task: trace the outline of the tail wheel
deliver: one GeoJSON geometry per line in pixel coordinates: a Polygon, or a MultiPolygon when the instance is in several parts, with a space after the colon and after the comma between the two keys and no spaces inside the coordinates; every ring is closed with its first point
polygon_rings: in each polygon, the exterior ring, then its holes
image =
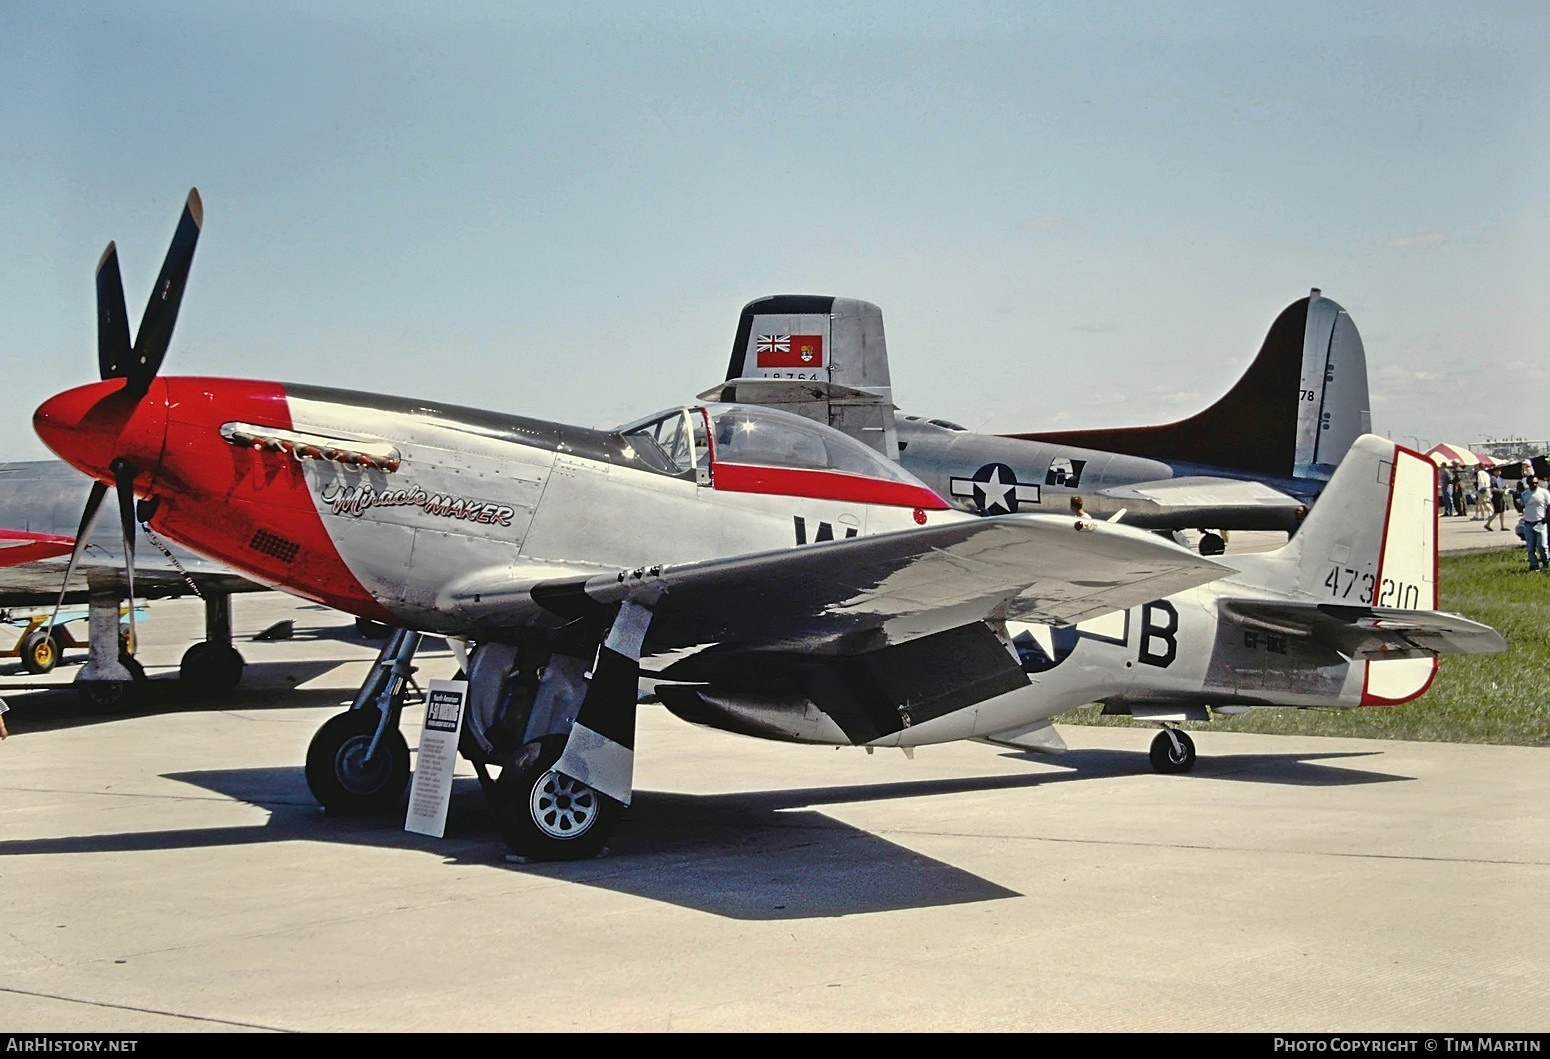
{"type": "Polygon", "coordinates": [[[1150,761],[1155,771],[1164,774],[1179,774],[1188,772],[1193,768],[1197,756],[1194,744],[1187,733],[1176,729],[1163,729],[1153,740],[1150,750],[1150,761]]]}
{"type": "Polygon", "coordinates": [[[384,732],[374,754],[370,753],[380,715],[373,707],[344,712],[329,719],[316,733],[307,752],[305,772],[307,783],[314,796],[326,810],[349,814],[385,813],[395,808],[406,792],[410,778],[409,751],[402,732],[394,725],[384,732]]]}
{"type": "Polygon", "coordinates": [[[623,805],[584,783],[553,769],[565,747],[565,736],[546,736],[517,750],[494,784],[496,818],[503,836],[516,854],[535,860],[566,860],[592,858],[601,852],[622,815],[623,805]]]}
{"type": "Polygon", "coordinates": [[[39,675],[48,673],[55,667],[61,656],[61,648],[57,638],[49,629],[37,628],[24,636],[19,646],[19,651],[22,662],[27,671],[39,675]]]}

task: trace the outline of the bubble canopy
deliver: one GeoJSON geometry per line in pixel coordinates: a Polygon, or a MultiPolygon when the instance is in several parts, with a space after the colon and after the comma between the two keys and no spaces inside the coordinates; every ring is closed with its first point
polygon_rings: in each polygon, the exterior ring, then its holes
{"type": "Polygon", "coordinates": [[[618,429],[643,464],[666,473],[685,473],[708,463],[714,488],[756,492],[787,492],[798,495],[944,510],[948,505],[918,479],[861,442],[832,427],[789,412],[757,405],[710,404],[664,411],[618,429]],[[772,473],[749,474],[753,468],[772,473]]]}

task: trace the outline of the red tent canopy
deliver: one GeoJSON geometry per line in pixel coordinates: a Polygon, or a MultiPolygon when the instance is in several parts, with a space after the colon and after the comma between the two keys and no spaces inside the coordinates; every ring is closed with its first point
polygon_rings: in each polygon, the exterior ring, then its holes
{"type": "Polygon", "coordinates": [[[1434,446],[1425,453],[1432,461],[1440,466],[1455,463],[1467,466],[1481,465],[1489,467],[1496,465],[1490,457],[1477,454],[1462,446],[1443,443],[1434,446]]]}

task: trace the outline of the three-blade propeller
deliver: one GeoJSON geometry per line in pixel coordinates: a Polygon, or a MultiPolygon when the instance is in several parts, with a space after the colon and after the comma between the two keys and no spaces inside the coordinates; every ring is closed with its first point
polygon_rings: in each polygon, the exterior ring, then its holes
{"type": "MultiPolygon", "coordinates": [[[[202,203],[197,189],[192,189],[131,347],[123,287],[115,243],[109,243],[98,263],[96,277],[99,370],[101,379],[125,378],[124,394],[131,398],[130,413],[147,392],[164,359],[184,293],[202,223],[202,203]]],[[[134,636],[135,499],[134,482],[140,470],[122,455],[112,462],[125,554],[131,641],[134,636]]],[[[84,508],[59,597],[48,625],[51,632],[109,486],[94,480],[84,508]]]]}

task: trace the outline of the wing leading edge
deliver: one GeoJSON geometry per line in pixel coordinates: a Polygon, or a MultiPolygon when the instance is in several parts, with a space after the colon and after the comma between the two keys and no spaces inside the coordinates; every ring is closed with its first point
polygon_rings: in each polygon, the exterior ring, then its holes
{"type": "Polygon", "coordinates": [[[11,567],[70,554],[76,540],[70,536],[36,533],[18,530],[0,529],[0,567],[11,567]]]}

